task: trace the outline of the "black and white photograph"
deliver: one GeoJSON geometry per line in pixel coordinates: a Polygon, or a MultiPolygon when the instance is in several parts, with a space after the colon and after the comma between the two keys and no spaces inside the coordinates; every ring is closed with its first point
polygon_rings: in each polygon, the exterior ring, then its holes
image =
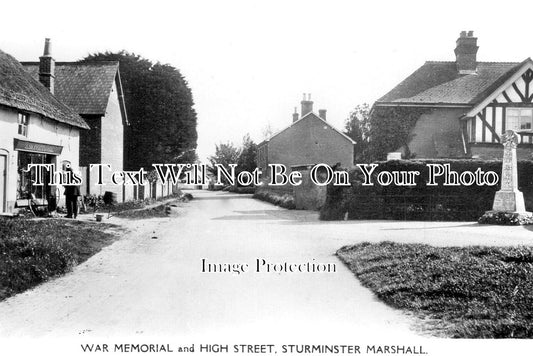
{"type": "Polygon", "coordinates": [[[532,2],[519,0],[500,2],[465,1],[179,0],[96,0],[90,1],[32,0],[0,2],[0,356],[120,354],[247,355],[532,355],[533,346],[533,79],[532,2]]]}

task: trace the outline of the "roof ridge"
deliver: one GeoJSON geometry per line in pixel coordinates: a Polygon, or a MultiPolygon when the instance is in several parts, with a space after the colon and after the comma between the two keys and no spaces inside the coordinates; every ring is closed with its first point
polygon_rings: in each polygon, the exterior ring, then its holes
{"type": "Polygon", "coordinates": [[[119,60],[79,60],[81,61],[67,62],[56,62],[56,64],[74,65],[85,64],[118,64],[120,63],[119,60]]]}
{"type": "Polygon", "coordinates": [[[519,64],[522,62],[514,62],[508,61],[510,62],[504,61],[481,61],[476,63],[493,64],[519,64]]]}
{"type": "MultiPolygon", "coordinates": [[[[518,64],[522,62],[502,61],[477,61],[478,65],[479,63],[484,64],[518,64]]],[[[456,63],[456,61],[443,61],[429,60],[424,63],[435,64],[447,64],[456,63]]]]}
{"type": "MultiPolygon", "coordinates": [[[[66,61],[56,61],[55,64],[58,65],[94,65],[119,64],[118,60],[115,61],[111,60],[101,60],[103,61],[98,60],[98,61],[66,61]]],[[[24,65],[39,65],[40,61],[21,61],[20,63],[24,65]]]]}
{"type": "Polygon", "coordinates": [[[312,116],[318,119],[323,122],[335,131],[345,138],[349,140],[353,143],[355,143],[356,142],[347,135],[335,127],[333,124],[322,118],[318,114],[313,111],[310,111],[299,119],[295,121],[294,121],[290,124],[282,129],[274,133],[268,138],[264,140],[264,141],[260,143],[267,142],[269,141],[276,136],[277,136],[288,129],[299,123],[303,120],[307,118],[312,116]]]}

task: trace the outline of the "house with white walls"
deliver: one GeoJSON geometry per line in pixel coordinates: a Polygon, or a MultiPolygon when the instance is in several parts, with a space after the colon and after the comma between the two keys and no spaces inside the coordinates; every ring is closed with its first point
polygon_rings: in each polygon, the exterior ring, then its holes
{"type": "Polygon", "coordinates": [[[62,185],[52,186],[46,178],[42,185],[34,185],[36,170],[27,170],[28,164],[51,164],[60,172],[67,163],[75,170],[79,170],[80,133],[90,128],[84,119],[54,96],[54,62],[50,54],[48,42],[39,63],[41,73],[38,79],[31,76],[15,58],[0,50],[0,214],[13,214],[17,208],[17,200],[38,199],[53,205],[62,199],[62,185]]]}

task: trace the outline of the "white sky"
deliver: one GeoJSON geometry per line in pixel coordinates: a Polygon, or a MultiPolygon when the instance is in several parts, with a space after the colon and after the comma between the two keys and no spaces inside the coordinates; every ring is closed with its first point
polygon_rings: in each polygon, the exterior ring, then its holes
{"type": "Polygon", "coordinates": [[[427,60],[454,60],[455,41],[461,30],[474,30],[479,46],[478,61],[520,61],[533,55],[531,36],[533,1],[480,2],[452,1],[314,1],[310,0],[258,1],[249,0],[133,1],[96,0],[80,2],[48,0],[0,3],[0,48],[22,61],[37,60],[42,51],[45,37],[52,37],[54,58],[59,61],[77,60],[90,52],[128,50],[152,60],[168,63],[178,68],[187,79],[192,90],[198,115],[198,153],[202,159],[213,153],[215,143],[230,141],[240,144],[243,136],[248,132],[257,143],[262,139],[262,130],[268,125],[280,129],[290,124],[294,107],[298,107],[303,93],[311,93],[315,111],[322,108],[328,109],[328,120],[340,129],[354,105],[366,102],[370,104],[393,87],[427,60]]]}

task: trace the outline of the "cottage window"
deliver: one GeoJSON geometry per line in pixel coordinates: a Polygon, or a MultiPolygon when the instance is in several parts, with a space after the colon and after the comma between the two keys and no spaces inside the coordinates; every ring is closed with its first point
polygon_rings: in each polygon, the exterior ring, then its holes
{"type": "Polygon", "coordinates": [[[19,113],[18,116],[18,134],[24,136],[28,137],[28,127],[29,117],[28,115],[23,113],[19,113]]]}
{"type": "Polygon", "coordinates": [[[528,130],[532,129],[533,121],[533,109],[529,108],[507,108],[506,122],[507,120],[506,129],[509,130],[513,130],[517,131],[524,130],[528,130]]]}

